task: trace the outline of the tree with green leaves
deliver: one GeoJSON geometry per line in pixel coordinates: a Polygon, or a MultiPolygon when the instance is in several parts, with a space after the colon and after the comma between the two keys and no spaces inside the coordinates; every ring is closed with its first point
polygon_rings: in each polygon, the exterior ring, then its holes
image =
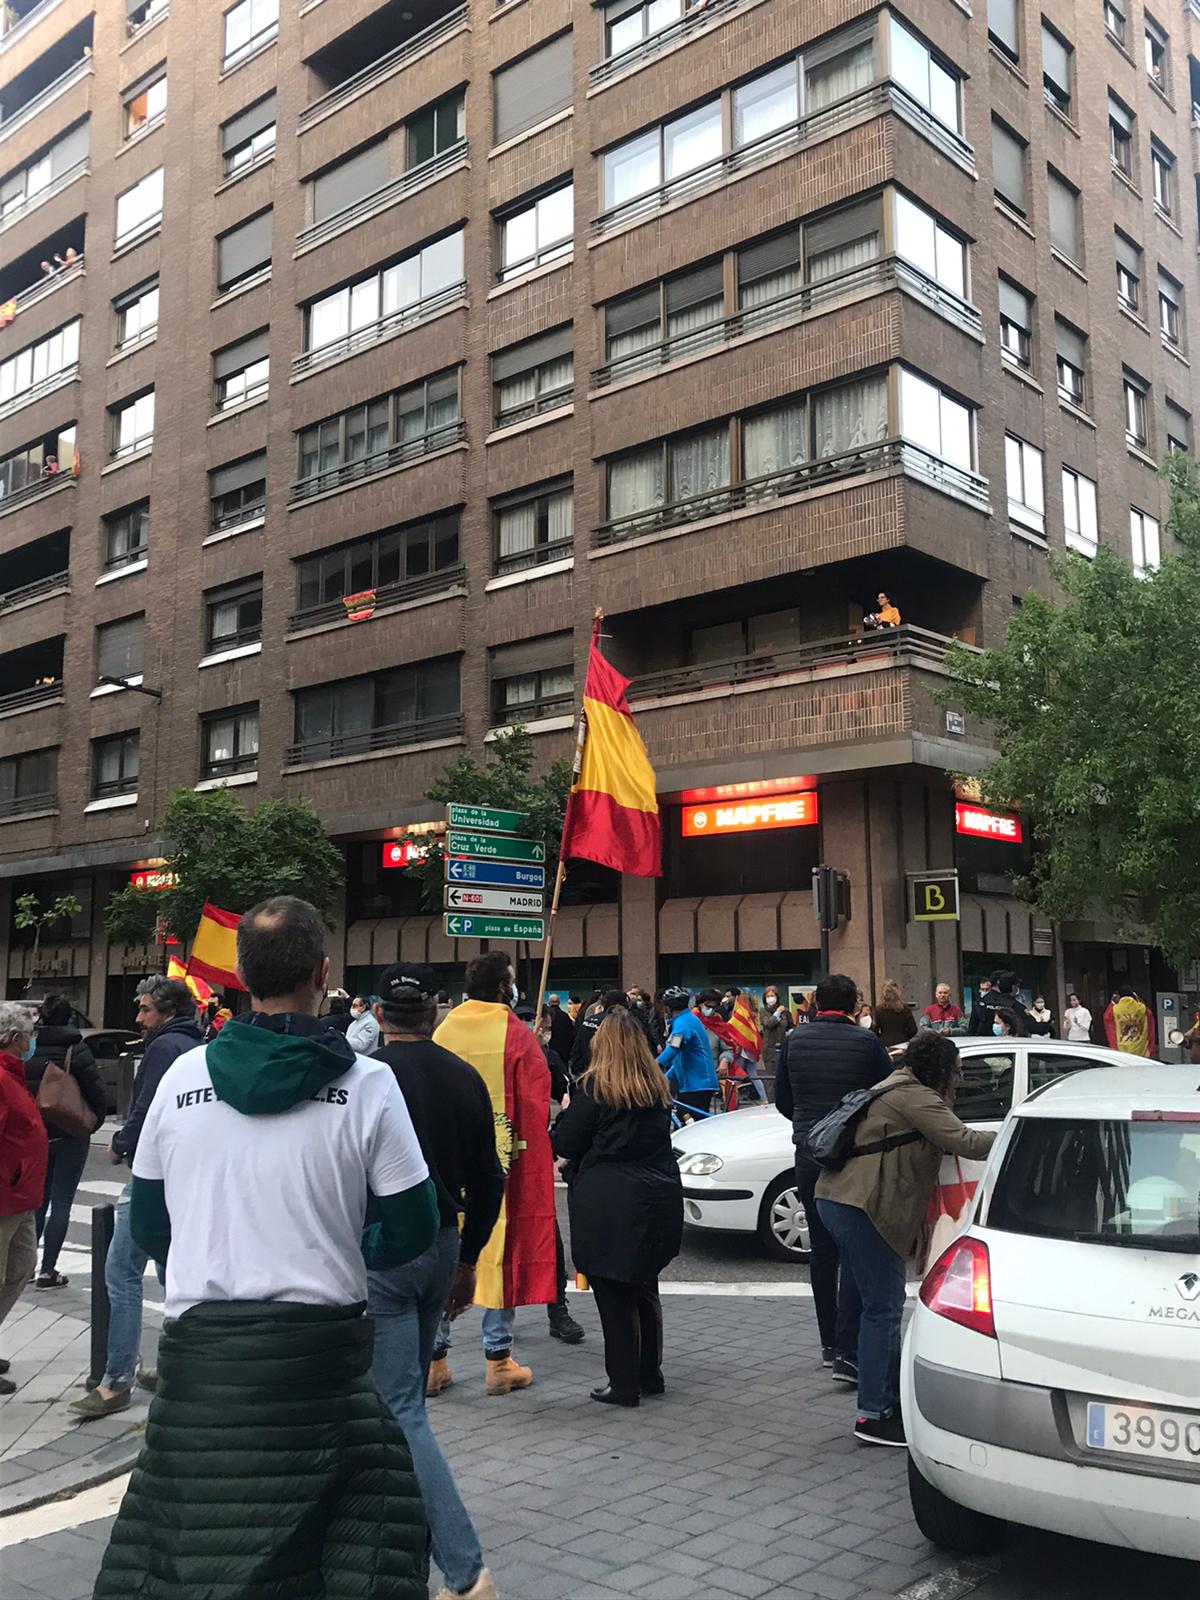
{"type": "Polygon", "coordinates": [[[1098,913],[1114,917],[1125,936],[1155,943],[1180,966],[1200,959],[1200,768],[1196,759],[1200,724],[1200,482],[1193,458],[1179,454],[1163,465],[1173,499],[1168,528],[1179,548],[1141,574],[1105,545],[1090,560],[1071,553],[1052,562],[1062,604],[1031,591],[1010,623],[1003,648],[975,653],[956,645],[947,657],[954,684],[938,698],[960,704],[990,725],[1000,755],[979,776],[988,802],[1020,808],[1032,826],[1035,848],[1031,874],[1017,888],[1050,917],[1062,920],[1098,913]]]}
{"type": "Polygon", "coordinates": [[[279,894],[292,894],[308,900],[327,916],[332,911],[343,876],[342,852],[328,839],[321,821],[307,799],[268,801],[248,811],[226,787],[200,792],[183,786],[170,794],[163,819],[164,855],[163,872],[172,885],[163,891],[148,891],[128,886],[111,897],[104,916],[110,939],[131,945],[153,941],[160,916],[167,932],[184,941],[193,938],[205,902],[241,914],[262,899],[279,894]]]}
{"type": "Polygon", "coordinates": [[[81,902],[72,894],[60,895],[44,909],[34,893],[26,893],[15,899],[13,920],[15,927],[22,931],[33,928],[34,938],[25,986],[25,994],[29,992],[36,972],[39,948],[43,933],[60,921],[68,922],[82,912],[81,902]]]}

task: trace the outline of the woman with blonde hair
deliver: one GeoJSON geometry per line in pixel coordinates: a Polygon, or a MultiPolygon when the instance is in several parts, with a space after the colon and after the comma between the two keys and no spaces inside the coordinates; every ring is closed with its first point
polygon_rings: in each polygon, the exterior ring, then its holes
{"type": "Polygon", "coordinates": [[[906,1045],[918,1032],[917,1024],[911,1009],[905,1001],[898,985],[892,980],[886,980],[883,986],[881,997],[874,1014],[874,1031],[886,1048],[892,1049],[906,1045]]]}
{"type": "Polygon", "coordinates": [[[572,1254],[576,1270],[588,1276],[602,1324],[608,1382],[590,1393],[599,1402],[636,1408],[642,1395],[662,1394],[662,1315],[657,1276],[679,1252],[682,1242],[683,1208],[681,1183],[671,1147],[671,1097],[665,1076],[649,1050],[643,1028],[626,1009],[612,1008],[594,1035],[589,1066],[552,1133],[553,1151],[570,1162],[569,1203],[572,1254]]]}

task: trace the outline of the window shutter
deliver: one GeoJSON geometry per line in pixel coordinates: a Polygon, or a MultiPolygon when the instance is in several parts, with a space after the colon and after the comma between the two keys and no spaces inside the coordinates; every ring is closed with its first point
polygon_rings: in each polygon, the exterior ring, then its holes
{"type": "Polygon", "coordinates": [[[127,106],[153,84],[166,76],[164,64],[159,64],[136,80],[121,93],[122,105],[127,106]]]}
{"type": "Polygon", "coordinates": [[[448,399],[458,400],[458,390],[459,375],[457,367],[432,377],[428,380],[426,392],[428,406],[432,407],[436,402],[448,399]]]}
{"type": "Polygon", "coordinates": [[[872,233],[882,234],[881,203],[876,200],[864,205],[856,205],[842,209],[815,222],[805,226],[805,251],[808,258],[838,248],[872,233]]]}
{"type": "Polygon", "coordinates": [[[492,651],[492,678],[496,680],[538,671],[558,669],[573,666],[573,639],[571,633],[561,633],[494,647],[492,651]]]}
{"type": "Polygon", "coordinates": [[[1019,58],[1019,48],[1017,32],[1017,0],[988,0],[987,12],[989,33],[1015,58],[1019,58]]]}
{"type": "Polygon", "coordinates": [[[1063,179],[1051,172],[1049,176],[1049,207],[1051,242],[1053,246],[1073,261],[1078,259],[1078,195],[1063,179]]]}
{"type": "Polygon", "coordinates": [[[221,379],[267,357],[269,348],[269,330],[265,329],[216,353],[213,358],[213,378],[221,379]]]}
{"type": "Polygon", "coordinates": [[[658,324],[660,318],[660,291],[657,284],[636,293],[621,298],[605,307],[605,331],[609,339],[650,323],[658,324]]]}
{"type": "Polygon", "coordinates": [[[1025,209],[1025,147],[1014,134],[998,122],[993,122],[992,128],[993,166],[994,187],[1000,195],[1022,213],[1025,209]]]}
{"type": "Polygon", "coordinates": [[[225,288],[271,262],[271,243],[272,211],[268,210],[235,228],[218,239],[218,289],[225,288]]]}
{"type": "Polygon", "coordinates": [[[492,354],[492,381],[500,382],[552,360],[571,355],[573,348],[573,325],[568,325],[492,354]]]}
{"type": "Polygon", "coordinates": [[[572,63],[572,33],[568,31],[494,73],[494,143],[500,143],[571,105],[573,100],[572,63]]]}
{"type": "Polygon", "coordinates": [[[266,474],[266,455],[264,451],[217,469],[210,474],[211,497],[216,498],[246,487],[251,484],[265,480],[266,474]]]}
{"type": "Polygon", "coordinates": [[[799,231],[794,228],[742,250],[738,257],[738,283],[747,283],[799,266],[801,257],[799,231]]]}
{"type": "Polygon", "coordinates": [[[1070,80],[1069,50],[1064,41],[1052,30],[1043,23],[1042,30],[1042,56],[1043,72],[1058,89],[1065,95],[1069,94],[1070,80]]]}
{"type": "Polygon", "coordinates": [[[1003,279],[999,281],[999,305],[1001,314],[1027,332],[1031,328],[1030,298],[1023,292],[1003,279]]]}
{"type": "Polygon", "coordinates": [[[233,149],[253,138],[276,121],[276,96],[273,92],[221,126],[221,146],[223,154],[227,154],[233,149]]]}
{"type": "Polygon", "coordinates": [[[1109,99],[1109,117],[1114,123],[1128,134],[1132,134],[1134,123],[1134,116],[1120,101],[1110,94],[1109,99]]]}
{"type": "Polygon", "coordinates": [[[313,179],[313,222],[319,223],[351,207],[386,185],[389,179],[388,144],[385,137],[313,179]]]}
{"type": "Polygon", "coordinates": [[[666,282],[665,287],[666,308],[669,313],[679,312],[689,307],[720,296],[723,292],[723,264],[719,259],[666,282]]]}
{"type": "Polygon", "coordinates": [[[1136,277],[1140,277],[1142,252],[1136,244],[1118,231],[1115,235],[1115,252],[1117,262],[1136,277]]]}
{"type": "Polygon", "coordinates": [[[56,179],[85,158],[89,152],[88,124],[84,122],[69,131],[53,145],[49,153],[52,179],[56,179]]]}
{"type": "Polygon", "coordinates": [[[143,668],[143,639],[144,617],[140,614],[97,628],[97,676],[131,677],[140,674],[143,668]]]}
{"type": "Polygon", "coordinates": [[[1056,319],[1056,353],[1081,371],[1086,368],[1086,339],[1082,333],[1061,320],[1056,319]]]}

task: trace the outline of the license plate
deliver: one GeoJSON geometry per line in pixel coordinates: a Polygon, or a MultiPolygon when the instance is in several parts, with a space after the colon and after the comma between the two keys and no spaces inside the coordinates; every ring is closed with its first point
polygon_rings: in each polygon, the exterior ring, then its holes
{"type": "Polygon", "coordinates": [[[1165,1409],[1096,1402],[1089,1402],[1087,1408],[1087,1426],[1086,1443],[1090,1449],[1121,1453],[1138,1457],[1200,1467],[1200,1414],[1171,1411],[1165,1409]]]}

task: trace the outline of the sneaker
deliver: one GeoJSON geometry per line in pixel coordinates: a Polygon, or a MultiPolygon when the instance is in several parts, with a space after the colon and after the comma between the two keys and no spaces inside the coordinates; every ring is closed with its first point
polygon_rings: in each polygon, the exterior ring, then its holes
{"type": "Polygon", "coordinates": [[[9,1360],[4,1358],[0,1358],[0,1376],[6,1375],[10,1369],[11,1364],[9,1360]]]}
{"type": "Polygon", "coordinates": [[[435,1600],[498,1600],[494,1582],[487,1568],[484,1567],[468,1591],[453,1591],[447,1586],[439,1590],[435,1600]]]}
{"type": "Polygon", "coordinates": [[[826,1368],[833,1367],[835,1360],[835,1352],[832,1347],[822,1347],[821,1356],[822,1366],[826,1368]]]}
{"type": "Polygon", "coordinates": [[[532,1386],[533,1376],[531,1369],[517,1364],[510,1352],[501,1357],[486,1357],[486,1380],[485,1387],[487,1396],[502,1395],[532,1386]]]}
{"type": "Polygon", "coordinates": [[[8,1396],[17,1392],[17,1385],[10,1379],[0,1375],[0,1396],[8,1396]]]}
{"type": "Polygon", "coordinates": [[[857,1418],[854,1431],[855,1439],[866,1444],[905,1448],[907,1443],[902,1417],[898,1411],[885,1418],[879,1419],[857,1418]]]}
{"type": "Polygon", "coordinates": [[[156,1369],[139,1369],[135,1380],[138,1387],[152,1394],[156,1392],[158,1381],[158,1373],[156,1369]]]}
{"type": "Polygon", "coordinates": [[[454,1381],[448,1365],[448,1356],[442,1355],[431,1360],[426,1383],[426,1397],[436,1397],[450,1387],[454,1381]]]}
{"type": "Polygon", "coordinates": [[[584,1329],[570,1314],[566,1306],[560,1304],[548,1306],[549,1331],[552,1337],[570,1345],[575,1345],[583,1342],[586,1336],[584,1329]]]}
{"type": "Polygon", "coordinates": [[[80,1420],[92,1420],[114,1414],[128,1408],[131,1403],[131,1395],[129,1390],[120,1390],[105,1399],[96,1388],[81,1399],[71,1403],[69,1409],[80,1420]]]}
{"type": "Polygon", "coordinates": [[[858,1380],[858,1367],[857,1362],[845,1357],[838,1356],[833,1360],[831,1376],[834,1382],[856,1387],[858,1380]]]}

